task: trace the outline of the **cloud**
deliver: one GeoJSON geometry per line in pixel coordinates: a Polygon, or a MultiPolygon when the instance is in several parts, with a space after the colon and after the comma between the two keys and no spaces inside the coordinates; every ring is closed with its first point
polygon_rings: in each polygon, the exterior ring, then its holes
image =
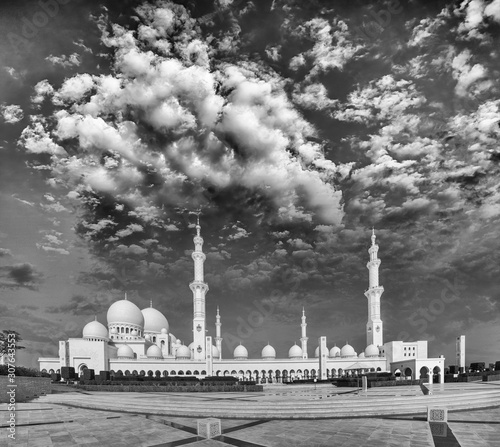
{"type": "Polygon", "coordinates": [[[57,56],[52,55],[52,54],[45,58],[46,60],[54,65],[60,65],[65,68],[68,68],[74,66],[81,66],[81,56],[77,53],[73,53],[67,57],[67,55],[57,56]]]}
{"type": "Polygon", "coordinates": [[[35,203],[16,197],[16,195],[12,195],[13,198],[19,202],[29,206],[32,207],[34,207],[35,203]]]}
{"type": "Polygon", "coordinates": [[[109,307],[112,301],[111,297],[96,296],[90,297],[78,294],[72,296],[68,302],[60,306],[50,306],[46,308],[46,311],[50,313],[62,313],[76,315],[80,316],[85,315],[96,315],[105,312],[109,307]]]}
{"type": "Polygon", "coordinates": [[[293,96],[294,102],[307,109],[320,110],[330,108],[336,105],[338,101],[329,98],[328,93],[324,85],[320,83],[313,83],[304,87],[302,92],[299,86],[296,87],[293,96]]]}
{"type": "Polygon", "coordinates": [[[11,250],[3,248],[0,248],[0,257],[8,257],[12,256],[11,250]]]}
{"type": "Polygon", "coordinates": [[[455,15],[463,19],[456,30],[467,40],[474,39],[482,40],[486,38],[483,33],[487,28],[490,22],[500,23],[500,0],[494,0],[487,3],[483,0],[466,0],[461,3],[459,8],[454,10],[455,15]]]}
{"type": "Polygon", "coordinates": [[[146,254],[148,250],[135,244],[128,246],[122,244],[117,246],[117,247],[114,251],[117,255],[132,256],[138,256],[146,254]]]}
{"type": "MultiPolygon", "coordinates": [[[[296,110],[284,90],[285,81],[277,74],[264,69],[257,63],[232,63],[210,59],[214,52],[193,27],[187,12],[182,6],[165,3],[161,7],[143,6],[136,10],[141,21],[138,34],[114,24],[113,33],[103,30],[103,42],[115,49],[114,75],[79,74],[65,80],[60,89],[52,91],[47,83],[39,84],[35,103],[48,96],[59,110],[55,112],[56,125],[52,127],[47,121],[37,120],[23,131],[20,142],[29,152],[56,154],[51,165],[54,176],[75,191],[84,184],[94,192],[112,195],[130,206],[129,216],[139,217],[145,224],[155,219],[160,205],[197,207],[205,202],[208,188],[224,196],[229,189],[240,188],[251,195],[256,189],[282,218],[310,220],[314,216],[329,223],[339,223],[342,217],[341,195],[332,182],[337,166],[325,160],[321,144],[308,141],[316,135],[315,129],[296,110]],[[166,36],[179,34],[179,41],[169,50],[176,58],[160,56],[151,50],[166,36]],[[69,157],[63,149],[71,140],[77,143],[69,157]],[[187,184],[195,185],[189,194],[185,193],[187,184]]],[[[319,37],[329,33],[327,24],[311,22],[308,26],[321,42],[335,37],[319,37]]],[[[344,24],[339,24],[334,34],[347,32],[344,24]]],[[[305,94],[323,93],[312,85],[305,94]]],[[[326,53],[317,48],[318,57],[326,57],[326,53]]]]}
{"type": "Polygon", "coordinates": [[[451,65],[453,69],[453,77],[457,80],[457,84],[455,88],[456,93],[460,96],[474,95],[490,88],[492,84],[491,82],[478,83],[478,81],[487,77],[487,69],[481,64],[475,64],[473,65],[466,63],[473,57],[469,50],[465,50],[453,58],[451,65]],[[476,89],[471,91],[470,87],[476,83],[476,89]]]}
{"type": "Polygon", "coordinates": [[[47,79],[43,79],[45,80],[40,81],[34,86],[35,94],[31,99],[32,103],[36,104],[40,104],[44,101],[46,97],[48,97],[54,93],[54,89],[47,79]]]}
{"type": "Polygon", "coordinates": [[[61,155],[66,153],[64,149],[60,145],[56,144],[45,129],[41,121],[35,120],[32,125],[23,129],[18,144],[25,149],[28,153],[39,154],[44,153],[52,155],[60,154],[61,155]]]}
{"type": "Polygon", "coordinates": [[[54,230],[48,231],[42,231],[42,233],[45,233],[41,242],[36,244],[37,248],[47,253],[52,254],[57,254],[68,255],[71,253],[67,248],[67,243],[59,238],[63,235],[63,234],[54,230]]]}
{"type": "Polygon", "coordinates": [[[311,60],[312,67],[307,77],[311,79],[322,73],[333,69],[342,70],[346,63],[350,61],[362,47],[361,45],[356,45],[350,41],[349,36],[348,25],[343,21],[335,18],[332,23],[322,18],[314,18],[299,26],[295,33],[300,36],[307,37],[315,42],[314,46],[309,50],[294,56],[289,68],[297,69],[306,64],[306,60],[311,60]]]}
{"type": "Polygon", "coordinates": [[[31,263],[19,263],[11,266],[6,266],[0,267],[0,287],[7,288],[26,288],[36,290],[43,277],[31,263]]]}
{"type": "Polygon", "coordinates": [[[5,105],[0,106],[0,112],[2,115],[5,122],[9,124],[14,124],[20,121],[24,118],[24,113],[20,106],[12,104],[14,105],[10,105],[4,106],[5,105]]]}

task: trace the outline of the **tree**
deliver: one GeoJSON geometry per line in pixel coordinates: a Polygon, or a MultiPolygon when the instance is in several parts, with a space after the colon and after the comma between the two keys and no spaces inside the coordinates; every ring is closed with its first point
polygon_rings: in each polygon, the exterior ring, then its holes
{"type": "Polygon", "coordinates": [[[18,344],[22,341],[21,335],[17,331],[9,330],[3,330],[0,334],[0,357],[7,354],[9,348],[12,343],[13,339],[12,334],[14,335],[15,343],[15,347],[16,351],[21,349],[25,349],[25,347],[18,344]]]}

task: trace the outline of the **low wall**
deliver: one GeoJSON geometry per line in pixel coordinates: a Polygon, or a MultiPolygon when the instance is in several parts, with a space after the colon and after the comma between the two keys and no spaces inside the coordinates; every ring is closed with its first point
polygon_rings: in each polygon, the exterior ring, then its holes
{"type": "Polygon", "coordinates": [[[482,381],[500,381],[500,373],[498,374],[493,374],[483,375],[482,381]]]}
{"type": "Polygon", "coordinates": [[[87,391],[126,392],[263,392],[263,385],[247,385],[225,386],[167,386],[133,385],[76,385],[73,387],[87,391]]]}
{"type": "Polygon", "coordinates": [[[50,394],[52,393],[52,386],[50,378],[37,377],[19,376],[15,377],[15,382],[12,384],[9,380],[8,376],[0,376],[0,403],[5,403],[10,402],[11,396],[14,397],[13,393],[8,394],[6,393],[15,390],[15,402],[25,402],[41,395],[50,394]],[[13,384],[18,386],[12,387],[13,384]]]}

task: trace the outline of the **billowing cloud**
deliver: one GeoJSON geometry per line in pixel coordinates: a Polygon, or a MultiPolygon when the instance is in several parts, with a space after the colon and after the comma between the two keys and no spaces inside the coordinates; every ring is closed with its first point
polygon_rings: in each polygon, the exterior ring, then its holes
{"type": "Polygon", "coordinates": [[[20,121],[24,118],[24,113],[20,106],[13,104],[12,105],[0,106],[0,112],[2,115],[5,122],[9,124],[14,124],[20,121]]]}

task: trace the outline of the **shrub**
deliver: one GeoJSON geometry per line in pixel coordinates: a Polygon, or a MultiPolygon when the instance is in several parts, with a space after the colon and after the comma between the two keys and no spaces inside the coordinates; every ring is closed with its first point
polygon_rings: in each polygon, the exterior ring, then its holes
{"type": "MultiPolygon", "coordinates": [[[[44,372],[44,373],[36,369],[32,368],[28,368],[20,366],[16,366],[15,369],[15,375],[19,377],[19,376],[32,377],[44,377],[51,378],[50,374],[44,372]]],[[[0,365],[0,375],[8,375],[8,365],[0,365]]]]}

